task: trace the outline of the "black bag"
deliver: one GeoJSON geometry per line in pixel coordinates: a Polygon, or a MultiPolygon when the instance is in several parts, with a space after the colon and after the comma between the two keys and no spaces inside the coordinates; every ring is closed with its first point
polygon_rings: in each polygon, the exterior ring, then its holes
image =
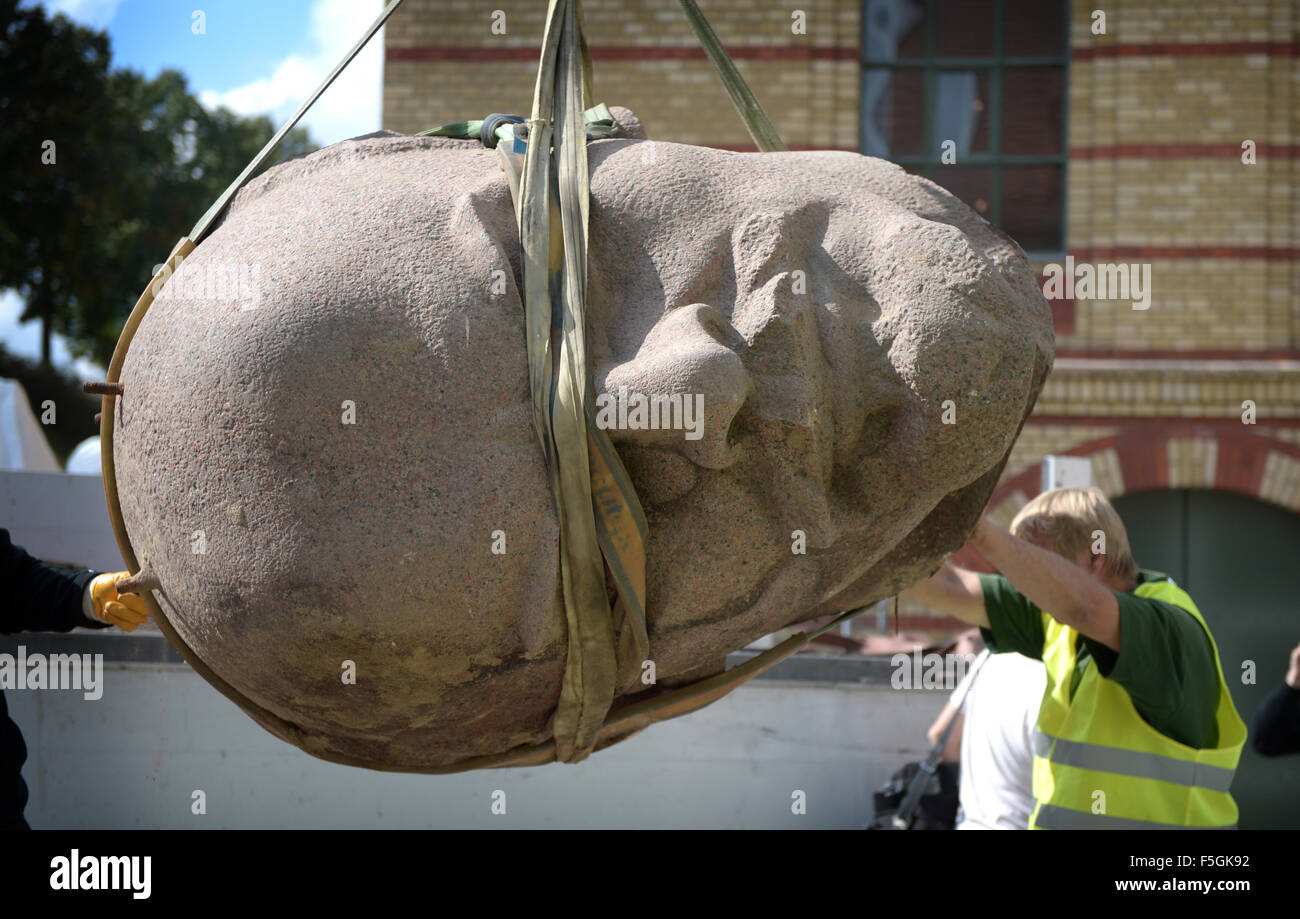
{"type": "Polygon", "coordinates": [[[881,789],[873,794],[875,818],[869,829],[951,830],[955,828],[959,799],[959,763],[938,763],[924,788],[918,805],[913,811],[909,826],[898,826],[894,820],[912,782],[921,771],[921,763],[911,762],[895,773],[881,789]]]}
{"type": "Polygon", "coordinates": [[[909,763],[893,775],[880,792],[874,794],[875,819],[868,829],[955,829],[959,803],[959,764],[941,762],[942,755],[956,724],[956,712],[960,711],[971,685],[990,652],[986,647],[976,659],[948,703],[955,713],[948,720],[941,734],[924,761],[909,763]]]}

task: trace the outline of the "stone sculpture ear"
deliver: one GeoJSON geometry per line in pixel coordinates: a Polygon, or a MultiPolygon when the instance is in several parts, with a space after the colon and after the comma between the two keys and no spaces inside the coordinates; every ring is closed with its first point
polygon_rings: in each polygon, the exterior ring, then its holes
{"type": "Polygon", "coordinates": [[[639,117],[629,109],[621,106],[608,106],[619,129],[619,137],[644,140],[648,139],[647,133],[639,117]]]}
{"type": "Polygon", "coordinates": [[[826,491],[833,469],[836,382],[823,350],[823,333],[832,331],[826,317],[819,318],[818,309],[835,309],[834,302],[858,294],[841,281],[843,274],[822,247],[829,215],[825,203],[815,202],[795,209],[774,209],[755,212],[734,231],[731,242],[737,290],[731,322],[747,343],[744,354],[754,385],[753,411],[746,416],[745,430],[753,439],[753,451],[769,502],[766,510],[787,530],[802,530],[812,548],[828,548],[838,536],[826,491]]]}
{"type": "Polygon", "coordinates": [[[595,378],[597,425],[608,430],[613,442],[673,450],[696,465],[713,469],[724,469],[736,460],[728,441],[732,422],[755,388],[734,346],[742,341],[725,317],[716,308],[698,303],[670,310],[654,325],[631,360],[598,368],[595,378]]]}

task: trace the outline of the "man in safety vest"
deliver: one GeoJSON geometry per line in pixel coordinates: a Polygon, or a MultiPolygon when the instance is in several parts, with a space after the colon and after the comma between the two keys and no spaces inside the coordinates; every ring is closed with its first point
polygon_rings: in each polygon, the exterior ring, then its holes
{"type": "Polygon", "coordinates": [[[1035,734],[1031,828],[1154,828],[1235,826],[1239,812],[1229,790],[1247,731],[1232,702],[1212,634],[1191,598],[1166,575],[1137,568],[1122,521],[1100,490],[1059,488],[1039,495],[1019,511],[1008,532],[981,518],[968,542],[1001,573],[987,576],[947,562],[936,574],[903,595],[978,626],[994,651],[1015,651],[1044,662],[1048,676],[1035,734]]]}

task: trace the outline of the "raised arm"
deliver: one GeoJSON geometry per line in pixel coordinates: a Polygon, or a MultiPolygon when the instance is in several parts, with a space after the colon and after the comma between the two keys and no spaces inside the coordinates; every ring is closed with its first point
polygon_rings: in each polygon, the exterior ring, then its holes
{"type": "Polygon", "coordinates": [[[1017,537],[981,517],[969,541],[1019,592],[1058,621],[1115,650],[1120,651],[1120,627],[1119,606],[1115,594],[1087,571],[1062,556],[1017,537]]]}
{"type": "Polygon", "coordinates": [[[985,609],[982,589],[977,573],[953,564],[950,560],[945,560],[944,564],[932,577],[900,593],[900,598],[921,603],[937,611],[951,615],[971,624],[987,628],[989,623],[985,609]]]}

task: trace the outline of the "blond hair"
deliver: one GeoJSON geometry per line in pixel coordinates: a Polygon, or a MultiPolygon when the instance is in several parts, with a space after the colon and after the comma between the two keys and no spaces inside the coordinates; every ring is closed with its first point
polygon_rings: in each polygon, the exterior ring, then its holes
{"type": "Polygon", "coordinates": [[[1041,493],[1022,508],[1011,523],[1010,531],[1013,535],[1049,547],[1073,562],[1084,549],[1091,551],[1099,530],[1104,536],[1105,570],[1109,576],[1122,580],[1134,579],[1138,571],[1123,522],[1104,494],[1096,486],[1087,489],[1059,488],[1041,493]]]}

